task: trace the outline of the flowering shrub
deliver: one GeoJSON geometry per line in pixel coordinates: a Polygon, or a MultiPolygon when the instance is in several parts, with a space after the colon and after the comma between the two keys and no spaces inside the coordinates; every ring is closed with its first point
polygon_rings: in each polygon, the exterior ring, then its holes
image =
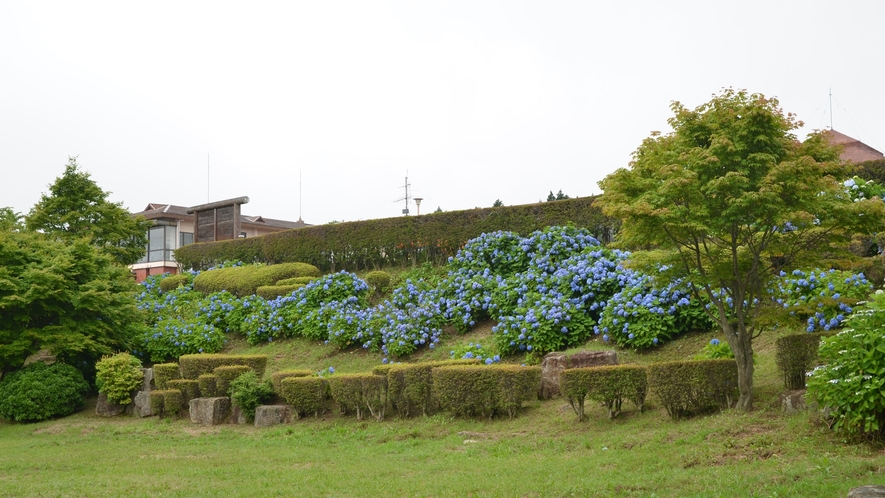
{"type": "Polygon", "coordinates": [[[485,364],[500,363],[500,355],[485,351],[479,343],[474,344],[472,342],[467,345],[458,347],[450,352],[450,357],[454,359],[476,359],[485,364]]]}
{"type": "Polygon", "coordinates": [[[708,328],[713,324],[699,302],[691,297],[680,281],[675,281],[662,288],[654,287],[651,277],[627,270],[622,277],[623,289],[619,292],[615,293],[604,309],[599,324],[595,329],[596,334],[602,333],[604,341],[610,340],[623,347],[644,348],[652,347],[679,334],[697,328],[708,328]]]}
{"type": "Polygon", "coordinates": [[[700,360],[711,359],[734,358],[734,354],[727,342],[723,342],[716,338],[713,338],[708,344],[704,346],[699,354],[695,356],[695,359],[700,360]]]}
{"type": "Polygon", "coordinates": [[[869,295],[873,287],[862,273],[856,274],[845,271],[816,269],[809,271],[796,269],[789,275],[783,272],[776,281],[772,293],[776,303],[789,311],[791,315],[805,321],[807,332],[826,331],[840,327],[845,319],[852,311],[852,306],[869,295]]]}
{"type": "Polygon", "coordinates": [[[885,326],[885,293],[877,291],[867,303],[863,303],[856,312],[846,320],[847,327],[837,334],[823,339],[819,348],[819,361],[824,364],[808,373],[807,383],[809,396],[821,406],[831,409],[833,428],[855,436],[881,438],[885,433],[885,377],[885,336],[882,331],[885,326]]]}
{"type": "Polygon", "coordinates": [[[843,182],[847,192],[855,202],[866,199],[871,199],[875,196],[885,200],[885,187],[878,185],[874,180],[866,180],[857,176],[855,176],[843,182]]]}

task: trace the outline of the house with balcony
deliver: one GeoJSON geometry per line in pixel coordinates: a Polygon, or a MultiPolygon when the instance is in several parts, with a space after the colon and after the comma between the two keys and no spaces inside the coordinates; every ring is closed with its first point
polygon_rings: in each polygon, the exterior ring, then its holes
{"type": "Polygon", "coordinates": [[[148,235],[144,257],[130,267],[137,281],[141,282],[149,276],[164,273],[179,273],[179,266],[174,257],[174,249],[196,242],[207,242],[237,238],[254,237],[280,231],[310,226],[301,220],[291,221],[240,214],[240,206],[249,202],[248,197],[240,197],[189,207],[170,204],[150,203],[140,212],[131,213],[133,217],[141,216],[152,222],[148,235]]]}

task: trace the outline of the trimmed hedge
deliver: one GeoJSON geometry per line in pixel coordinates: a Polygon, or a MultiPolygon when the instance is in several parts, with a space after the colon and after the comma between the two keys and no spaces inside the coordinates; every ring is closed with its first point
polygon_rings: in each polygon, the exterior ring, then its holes
{"type": "Polygon", "coordinates": [[[179,287],[189,284],[193,276],[188,273],[183,273],[181,274],[171,275],[160,280],[159,284],[161,291],[165,293],[176,289],[179,287]]]}
{"type": "Polygon", "coordinates": [[[276,372],[271,375],[271,380],[274,391],[277,395],[281,395],[281,382],[283,378],[298,377],[308,377],[315,373],[309,370],[294,369],[292,370],[287,370],[276,372]]]}
{"type": "Polygon", "coordinates": [[[433,381],[431,370],[435,367],[454,365],[461,365],[480,364],[478,359],[456,359],[421,363],[417,364],[397,363],[391,366],[388,371],[388,397],[391,403],[401,416],[407,417],[415,414],[419,411],[425,415],[431,414],[435,407],[432,391],[433,381]]]}
{"type": "Polygon", "coordinates": [[[459,416],[483,416],[491,418],[498,413],[506,413],[511,419],[516,416],[523,403],[537,397],[541,376],[541,367],[523,367],[512,365],[453,365],[433,368],[432,372],[434,393],[441,407],[459,416]]]}
{"type": "Polygon", "coordinates": [[[822,339],[833,335],[832,331],[791,335],[778,338],[776,342],[776,353],[775,358],[776,364],[784,379],[784,386],[788,389],[793,390],[804,389],[806,385],[806,373],[815,367],[818,357],[818,348],[822,339]]]}
{"type": "Polygon", "coordinates": [[[216,377],[216,395],[225,396],[229,396],[230,384],[237,378],[247,372],[254,371],[252,368],[246,365],[228,365],[215,368],[213,373],[216,377]]]}
{"type": "Polygon", "coordinates": [[[149,392],[149,402],[151,410],[152,415],[162,416],[164,411],[164,405],[165,395],[168,390],[154,390],[149,392]]]}
{"type": "Polygon", "coordinates": [[[387,395],[387,377],[372,374],[363,377],[361,380],[362,394],[363,400],[371,415],[378,420],[383,420],[388,402],[387,395]]]}
{"type": "Polygon", "coordinates": [[[283,285],[261,286],[257,288],[255,294],[267,300],[272,300],[282,296],[288,296],[294,291],[305,286],[304,284],[294,284],[290,285],[283,285]]]}
{"type": "Polygon", "coordinates": [[[602,403],[607,408],[610,419],[615,417],[620,413],[623,400],[630,399],[642,413],[647,392],[647,372],[645,367],[634,365],[612,365],[606,366],[566,369],[560,373],[560,385],[562,394],[568,401],[580,421],[585,420],[584,407],[586,399],[602,403]]]}
{"type": "Polygon", "coordinates": [[[385,271],[378,270],[367,273],[364,280],[369,284],[373,292],[378,293],[382,292],[390,285],[391,279],[391,275],[385,271]]]}
{"type": "MultiPolygon", "coordinates": [[[[617,220],[604,216],[595,202],[598,197],[586,197],[518,206],[477,209],[313,226],[248,238],[187,245],[175,250],[175,259],[186,268],[203,269],[225,261],[264,262],[268,264],[299,261],[312,264],[324,272],[346,270],[375,269],[392,266],[430,262],[441,263],[455,255],[465,242],[484,233],[506,230],[525,235],[548,226],[572,224],[577,227],[589,229],[602,243],[610,242],[618,226],[617,220]]],[[[211,272],[200,274],[198,279],[211,272]]]]}
{"type": "Polygon", "coordinates": [[[169,390],[179,390],[182,394],[182,406],[188,406],[191,399],[195,399],[200,397],[200,390],[199,381],[187,379],[177,379],[168,381],[167,385],[169,390]]]}
{"type": "Polygon", "coordinates": [[[279,286],[300,285],[307,285],[318,277],[307,276],[305,277],[294,277],[283,279],[275,283],[279,286]]]}
{"type": "Polygon", "coordinates": [[[327,379],[330,394],[333,400],[338,404],[341,414],[345,414],[349,411],[355,411],[358,420],[362,420],[362,407],[363,403],[362,386],[362,378],[368,376],[372,376],[372,374],[347,374],[333,375],[327,379]]]}
{"type": "Polygon", "coordinates": [[[171,380],[181,379],[181,374],[178,363],[162,363],[153,365],[153,377],[155,385],[158,390],[163,390],[167,389],[168,382],[171,380]]]}
{"type": "Polygon", "coordinates": [[[202,272],[194,278],[194,290],[207,294],[226,290],[238,297],[243,297],[255,294],[258,288],[264,286],[274,286],[281,280],[294,277],[318,277],[322,275],[317,267],[309,264],[297,262],[285,262],[285,263],[257,266],[251,265],[220,268],[202,272]]]}
{"type": "Polygon", "coordinates": [[[179,366],[182,378],[189,379],[197,379],[201,374],[213,373],[214,369],[221,366],[242,365],[246,365],[253,369],[258,377],[263,377],[265,372],[268,359],[266,355],[236,355],[214,354],[191,354],[189,355],[182,355],[179,359],[179,366]]]}
{"type": "Polygon", "coordinates": [[[183,404],[183,395],[181,391],[177,389],[170,389],[162,392],[164,393],[163,400],[163,415],[167,415],[175,417],[182,413],[183,404]]]}
{"type": "Polygon", "coordinates": [[[213,374],[202,374],[197,378],[200,392],[200,397],[216,397],[218,392],[217,387],[217,377],[213,374]]]}
{"type": "Polygon", "coordinates": [[[329,388],[326,379],[319,377],[289,377],[281,380],[281,388],[282,396],[286,403],[292,406],[298,418],[311,414],[318,416],[325,411],[326,403],[329,388]]]}
{"type": "Polygon", "coordinates": [[[734,359],[716,359],[712,360],[678,361],[652,364],[648,366],[648,388],[666,409],[671,418],[676,419],[696,413],[718,408],[726,408],[732,406],[738,395],[738,380],[737,365],[734,359]]]}

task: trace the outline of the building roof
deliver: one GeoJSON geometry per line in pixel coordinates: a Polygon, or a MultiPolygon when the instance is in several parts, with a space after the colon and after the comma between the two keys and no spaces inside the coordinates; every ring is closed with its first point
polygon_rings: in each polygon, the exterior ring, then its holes
{"type": "MultiPolygon", "coordinates": [[[[134,216],[142,216],[148,220],[161,219],[173,219],[177,220],[190,219],[194,218],[194,214],[188,214],[189,207],[167,204],[153,203],[149,203],[142,212],[131,213],[134,216]]],[[[298,221],[291,221],[262,217],[264,216],[253,216],[242,214],[240,220],[242,226],[262,226],[283,229],[290,229],[312,226],[299,219],[298,221]]]]}
{"type": "Polygon", "coordinates": [[[859,163],[867,161],[878,160],[885,158],[883,153],[857,139],[844,134],[835,130],[827,130],[824,132],[829,138],[831,143],[842,146],[843,150],[840,156],[841,159],[852,163],[859,163]]]}

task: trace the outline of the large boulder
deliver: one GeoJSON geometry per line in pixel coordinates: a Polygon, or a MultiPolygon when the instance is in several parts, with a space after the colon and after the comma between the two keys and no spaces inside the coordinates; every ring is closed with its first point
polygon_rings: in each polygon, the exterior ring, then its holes
{"type": "Polygon", "coordinates": [[[230,413],[229,418],[229,423],[236,424],[246,424],[248,421],[246,416],[242,408],[238,405],[232,404],[230,413]]]}
{"type": "Polygon", "coordinates": [[[226,423],[231,413],[231,401],[229,397],[215,397],[211,398],[196,398],[189,401],[189,414],[192,423],[204,425],[217,425],[226,423]]]}
{"type": "Polygon", "coordinates": [[[151,391],[153,388],[153,368],[143,368],[143,382],[142,391],[151,391]]]}
{"type": "Polygon", "coordinates": [[[865,485],[860,487],[851,488],[848,494],[848,498],[885,498],[885,486],[881,485],[865,485]]]}
{"type": "Polygon", "coordinates": [[[106,394],[100,392],[96,406],[96,415],[104,417],[111,417],[120,415],[125,411],[128,405],[122,405],[109,401],[106,394]]]}
{"type": "Polygon", "coordinates": [[[569,358],[569,364],[568,368],[581,368],[614,365],[618,365],[617,355],[615,351],[611,350],[603,351],[582,351],[572,354],[569,358]]]}
{"type": "Polygon", "coordinates": [[[27,366],[33,363],[41,362],[47,365],[51,365],[57,362],[57,358],[51,351],[47,349],[41,349],[33,354],[27,357],[24,362],[23,366],[27,366]]]}
{"type": "Polygon", "coordinates": [[[542,370],[541,382],[538,395],[540,399],[549,399],[556,395],[560,394],[560,384],[559,377],[561,372],[569,367],[569,359],[566,354],[558,352],[551,352],[544,356],[541,366],[542,370]]]}
{"type": "Polygon", "coordinates": [[[780,400],[783,412],[789,414],[794,414],[806,410],[807,406],[805,398],[806,390],[800,390],[788,391],[779,395],[780,400]]]}
{"type": "Polygon", "coordinates": [[[140,391],[135,395],[133,414],[138,417],[147,417],[155,415],[152,410],[150,400],[150,391],[140,391]]]}
{"type": "Polygon", "coordinates": [[[293,410],[291,406],[287,405],[264,405],[256,407],[255,419],[254,423],[255,427],[267,427],[282,424],[291,423],[293,416],[293,410]]]}

